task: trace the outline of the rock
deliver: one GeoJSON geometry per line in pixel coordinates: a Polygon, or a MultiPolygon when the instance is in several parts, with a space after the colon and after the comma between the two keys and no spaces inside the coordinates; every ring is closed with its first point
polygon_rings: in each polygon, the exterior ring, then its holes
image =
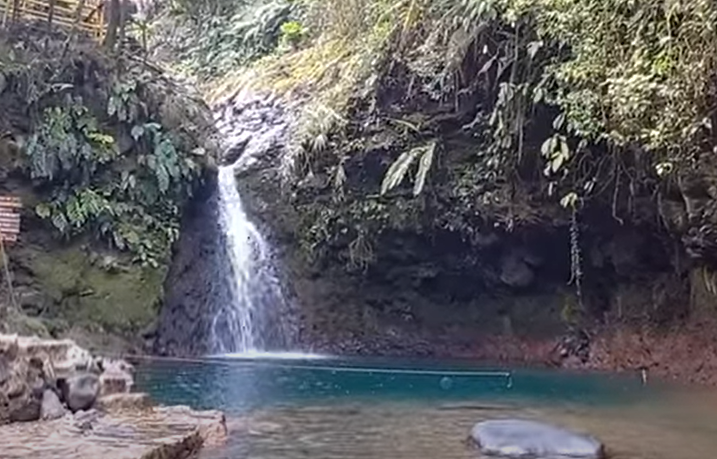
{"type": "Polygon", "coordinates": [[[29,397],[21,400],[12,407],[12,401],[11,404],[11,408],[9,414],[9,422],[30,422],[39,420],[41,412],[41,400],[33,397],[29,397]]]}
{"type": "Polygon", "coordinates": [[[42,394],[45,383],[43,369],[43,362],[37,359],[18,355],[16,346],[0,346],[1,349],[9,352],[0,354],[0,424],[11,422],[26,422],[38,420],[40,417],[42,394]]]}
{"type": "Polygon", "coordinates": [[[97,408],[105,412],[132,411],[134,412],[146,409],[151,407],[152,403],[147,393],[117,393],[112,395],[102,396],[96,402],[97,408]]]}
{"type": "Polygon", "coordinates": [[[98,366],[104,370],[100,377],[100,392],[102,396],[117,394],[130,393],[134,383],[132,375],[134,368],[127,362],[119,360],[102,359],[98,366]]]}
{"type": "Polygon", "coordinates": [[[11,370],[10,362],[4,355],[0,354],[0,386],[9,380],[12,375],[11,370]]]}
{"type": "Polygon", "coordinates": [[[117,360],[109,359],[103,358],[105,359],[100,359],[98,364],[100,369],[104,372],[124,372],[130,374],[134,373],[134,366],[127,362],[123,360],[117,360]]]}
{"type": "Polygon", "coordinates": [[[485,455],[515,458],[562,459],[604,459],[604,447],[598,440],[590,436],[577,433],[547,424],[532,421],[508,419],[487,421],[476,424],[472,431],[471,436],[485,455]]]}
{"type": "Polygon", "coordinates": [[[62,404],[57,394],[52,390],[44,390],[41,407],[41,420],[53,420],[61,418],[66,414],[66,409],[62,404]]]}
{"type": "Polygon", "coordinates": [[[94,426],[100,418],[100,414],[97,410],[91,409],[87,411],[80,411],[76,413],[73,418],[73,426],[83,432],[90,430],[93,430],[94,426]]]}
{"type": "Polygon", "coordinates": [[[511,287],[522,288],[528,287],[533,283],[535,276],[533,271],[524,260],[515,253],[511,253],[501,260],[501,271],[500,278],[503,283],[511,287]]]}
{"type": "Polygon", "coordinates": [[[86,373],[73,376],[66,379],[62,379],[58,380],[58,386],[61,391],[63,399],[72,412],[91,409],[100,393],[100,384],[99,377],[93,374],[86,373]]]}
{"type": "Polygon", "coordinates": [[[155,412],[162,413],[166,416],[179,419],[184,418],[189,420],[196,425],[197,432],[201,440],[202,446],[220,446],[226,443],[228,434],[226,418],[223,412],[217,411],[195,411],[188,407],[184,406],[175,406],[171,407],[162,407],[154,408],[155,412]]]}
{"type": "Polygon", "coordinates": [[[123,412],[103,413],[93,411],[82,412],[53,421],[28,424],[19,424],[0,426],[0,456],[4,459],[56,459],[60,458],[87,459],[105,458],[110,459],[152,459],[193,458],[200,457],[201,448],[222,444],[226,433],[226,423],[222,413],[150,408],[139,412],[128,410],[123,412]]]}
{"type": "Polygon", "coordinates": [[[76,371],[85,371],[99,373],[99,369],[96,364],[95,360],[87,350],[83,349],[76,345],[72,345],[68,351],[67,356],[67,360],[71,363],[71,367],[76,371]]]}
{"type": "Polygon", "coordinates": [[[100,377],[100,394],[103,396],[117,394],[123,394],[131,392],[131,389],[133,385],[133,381],[132,376],[125,372],[117,371],[112,372],[105,372],[100,377]]]}

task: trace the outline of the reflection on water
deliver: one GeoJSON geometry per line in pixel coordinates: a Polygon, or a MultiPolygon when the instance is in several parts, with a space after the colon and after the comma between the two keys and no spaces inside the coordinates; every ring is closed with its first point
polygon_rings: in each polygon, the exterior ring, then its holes
{"type": "Polygon", "coordinates": [[[637,377],[627,378],[539,371],[518,371],[508,380],[492,369],[477,369],[458,364],[453,365],[386,361],[324,361],[318,362],[220,362],[186,365],[159,365],[141,369],[138,380],[141,389],[148,391],[161,402],[189,404],[195,407],[222,409],[230,415],[231,444],[223,450],[206,452],[206,459],[288,459],[301,458],[324,459],[384,458],[389,459],[475,459],[478,455],[465,441],[472,426],[480,420],[507,417],[517,417],[549,421],[594,434],[605,442],[612,457],[620,459],[711,459],[717,452],[717,398],[703,394],[686,396],[655,387],[643,388],[637,377]]]}

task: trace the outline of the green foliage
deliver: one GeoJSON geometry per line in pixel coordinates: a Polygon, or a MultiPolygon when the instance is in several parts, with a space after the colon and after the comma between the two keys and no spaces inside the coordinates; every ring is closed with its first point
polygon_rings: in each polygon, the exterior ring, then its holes
{"type": "Polygon", "coordinates": [[[557,86],[555,101],[565,112],[570,132],[587,139],[604,139],[618,145],[639,143],[649,150],[656,151],[677,148],[693,141],[705,125],[710,91],[714,84],[712,76],[717,66],[717,36],[715,32],[717,9],[714,3],[706,0],[636,2],[627,0],[563,2],[557,1],[546,2],[534,14],[540,34],[569,49],[570,57],[554,64],[549,74],[557,86]]]}
{"type": "Polygon", "coordinates": [[[289,0],[223,0],[210,2],[178,2],[165,9],[153,20],[150,35],[150,45],[161,57],[165,56],[182,71],[191,76],[202,78],[217,77],[273,51],[279,44],[282,37],[294,43],[304,32],[299,23],[290,20],[294,11],[293,2],[289,0]]]}
{"type": "Polygon", "coordinates": [[[425,185],[428,174],[433,164],[437,144],[435,140],[428,143],[428,144],[416,147],[402,154],[391,166],[388,170],[383,180],[381,187],[381,194],[384,194],[400,185],[403,181],[414,162],[418,161],[418,169],[414,183],[413,192],[414,196],[418,196],[422,191],[425,185]]]}
{"type": "Polygon", "coordinates": [[[81,99],[68,97],[64,102],[64,106],[46,108],[42,123],[29,140],[26,151],[30,159],[30,170],[32,179],[42,179],[51,182],[57,180],[61,181],[64,177],[75,176],[81,181],[85,182],[97,172],[98,167],[113,160],[116,155],[113,136],[100,132],[97,121],[83,104],[81,99]]]}
{"type": "Polygon", "coordinates": [[[281,43],[285,45],[285,46],[294,47],[296,46],[303,40],[307,33],[307,29],[298,21],[288,21],[281,25],[281,43]]]}
{"type": "MultiPolygon", "coordinates": [[[[127,250],[134,254],[137,262],[157,266],[168,254],[171,245],[177,238],[181,205],[191,193],[199,172],[199,164],[180,152],[172,138],[158,123],[150,122],[134,125],[130,134],[134,141],[133,151],[121,154],[114,136],[102,130],[97,119],[84,104],[81,98],[68,96],[59,104],[46,109],[27,145],[26,151],[31,177],[47,191],[47,201],[38,204],[35,210],[38,216],[51,222],[59,232],[69,238],[88,232],[94,233],[121,250],[127,250]]],[[[110,121],[123,123],[140,118],[136,84],[118,84],[108,101],[107,112],[110,121]]]]}

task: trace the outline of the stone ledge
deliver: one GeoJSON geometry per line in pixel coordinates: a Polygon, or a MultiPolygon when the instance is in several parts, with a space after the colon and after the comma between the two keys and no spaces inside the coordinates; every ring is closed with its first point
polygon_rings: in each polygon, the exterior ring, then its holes
{"type": "Polygon", "coordinates": [[[87,412],[50,422],[20,423],[0,427],[0,436],[3,440],[2,459],[96,459],[102,457],[116,459],[169,459],[193,457],[205,446],[220,446],[226,440],[227,430],[225,416],[219,411],[195,411],[185,407],[159,407],[136,411],[115,412],[104,414],[96,412],[87,412]]]}
{"type": "Polygon", "coordinates": [[[0,456],[4,459],[183,459],[196,456],[203,446],[220,446],[226,441],[227,427],[223,413],[216,411],[195,411],[187,407],[154,407],[147,394],[130,392],[133,386],[132,367],[127,362],[96,358],[70,340],[57,341],[11,335],[0,335],[0,440],[0,456]],[[71,415],[67,408],[77,412],[71,415]]]}

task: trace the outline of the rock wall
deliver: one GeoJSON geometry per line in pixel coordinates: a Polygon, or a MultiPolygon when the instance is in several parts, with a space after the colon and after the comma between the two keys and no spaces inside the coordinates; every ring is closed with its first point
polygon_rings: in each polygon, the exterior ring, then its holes
{"type": "Polygon", "coordinates": [[[0,328],[7,332],[58,338],[71,337],[77,340],[84,346],[95,349],[124,350],[130,349],[139,350],[144,346],[142,335],[152,327],[161,305],[165,272],[162,268],[143,267],[133,262],[130,256],[112,250],[90,238],[82,238],[68,243],[58,238],[35,214],[34,207],[37,200],[30,183],[13,167],[4,168],[0,161],[0,175],[8,178],[0,183],[0,194],[20,196],[24,207],[21,211],[22,232],[17,243],[8,245],[7,254],[12,281],[11,292],[3,273],[0,289],[0,307],[7,311],[7,319],[0,324],[0,328]]]}
{"type": "MultiPolygon", "coordinates": [[[[271,98],[259,98],[233,105],[235,124],[224,133],[233,141],[224,161],[240,160],[251,137],[277,136],[261,153],[253,151],[237,174],[240,192],[248,209],[277,249],[288,287],[295,304],[299,346],[304,350],[351,354],[472,356],[485,359],[504,358],[520,361],[539,361],[558,365],[575,360],[589,366],[591,342],[600,334],[625,327],[630,330],[664,329],[685,323],[697,305],[709,302],[709,294],[700,296],[702,282],[693,278],[695,270],[677,234],[669,232],[663,224],[648,218],[627,222],[614,218],[613,209],[596,206],[582,213],[575,227],[566,219],[509,230],[505,227],[483,228],[469,237],[458,231],[436,229],[384,231],[374,240],[374,259],[365,266],[353,266],[345,256],[346,244],[328,245],[320,257],[306,250],[300,230],[306,201],[327,199],[325,177],[309,175],[299,186],[285,181],[287,168],[286,130],[275,130],[281,116],[290,121],[291,109],[271,98]],[[578,286],[571,260],[578,249],[580,277],[578,286]],[[571,244],[571,233],[577,231],[578,245],[571,244]]],[[[206,203],[184,221],[181,253],[171,271],[182,275],[166,286],[173,301],[166,303],[157,343],[161,351],[173,354],[201,353],[200,343],[206,329],[200,306],[211,302],[217,295],[208,265],[216,236],[206,229],[212,205],[206,203]]],[[[347,164],[348,180],[357,180],[364,171],[347,164]]],[[[364,153],[379,155],[381,149],[364,153]]]]}
{"type": "Polygon", "coordinates": [[[225,278],[229,262],[225,254],[224,236],[218,225],[216,186],[216,177],[207,181],[207,185],[195,198],[189,207],[184,218],[180,236],[165,284],[166,295],[160,315],[154,339],[153,349],[155,353],[176,355],[180,354],[205,355],[210,351],[209,342],[213,317],[213,306],[231,300],[230,287],[225,278]]]}
{"type": "Polygon", "coordinates": [[[223,444],[227,436],[226,420],[223,413],[215,411],[198,412],[185,407],[158,407],[153,405],[146,394],[131,393],[133,367],[126,362],[95,357],[69,340],[43,340],[36,337],[22,337],[15,335],[0,335],[0,436],[3,440],[2,450],[4,457],[23,458],[86,458],[109,457],[166,459],[196,457],[203,447],[217,447],[223,444]]]}

